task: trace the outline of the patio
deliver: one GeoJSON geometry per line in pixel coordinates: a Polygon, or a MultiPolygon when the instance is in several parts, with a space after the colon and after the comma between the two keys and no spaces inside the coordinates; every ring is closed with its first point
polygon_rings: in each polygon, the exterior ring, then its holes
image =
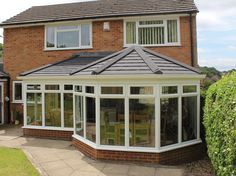
{"type": "Polygon", "coordinates": [[[0,146],[4,146],[12,148],[21,148],[27,155],[29,159],[35,166],[40,172],[44,176],[86,176],[173,176],[183,176],[183,169],[179,167],[164,166],[158,165],[144,165],[129,163],[113,162],[109,162],[96,161],[89,158],[85,156],[74,148],[71,144],[71,142],[56,140],[41,139],[31,138],[27,138],[23,137],[22,130],[18,125],[18,127],[12,126],[0,126],[0,146]]]}

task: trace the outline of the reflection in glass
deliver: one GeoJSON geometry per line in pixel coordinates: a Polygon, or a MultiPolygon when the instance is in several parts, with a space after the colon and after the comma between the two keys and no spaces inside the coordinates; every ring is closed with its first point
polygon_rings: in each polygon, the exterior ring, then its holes
{"type": "Polygon", "coordinates": [[[173,144],[178,143],[178,98],[164,98],[162,99],[161,100],[161,146],[165,146],[173,144]]]}
{"type": "Polygon", "coordinates": [[[129,136],[130,142],[130,146],[145,147],[154,147],[155,145],[155,103],[154,98],[144,98],[142,99],[130,99],[129,102],[129,126],[130,132],[129,136]]]}
{"type": "Polygon", "coordinates": [[[195,97],[183,97],[182,100],[182,142],[192,140],[197,138],[197,96],[193,96],[195,97]]]}
{"type": "Polygon", "coordinates": [[[73,126],[73,94],[71,93],[64,93],[64,127],[72,128],[73,126]]]}
{"type": "Polygon", "coordinates": [[[91,141],[94,142],[96,142],[96,113],[95,102],[95,98],[87,97],[86,98],[86,138],[91,141]]]}
{"type": "Polygon", "coordinates": [[[84,135],[84,121],[83,106],[83,97],[81,96],[77,96],[76,94],[75,99],[75,118],[76,130],[76,134],[77,134],[83,137],[84,135]]]}
{"type": "Polygon", "coordinates": [[[42,94],[40,93],[27,93],[27,98],[26,102],[27,106],[27,125],[40,126],[42,126],[42,94]]]}
{"type": "Polygon", "coordinates": [[[61,127],[61,97],[60,93],[45,93],[45,124],[46,126],[61,127]]]}
{"type": "Polygon", "coordinates": [[[104,145],[116,145],[123,146],[125,142],[124,131],[124,99],[100,99],[100,130],[101,144],[104,145]]]}

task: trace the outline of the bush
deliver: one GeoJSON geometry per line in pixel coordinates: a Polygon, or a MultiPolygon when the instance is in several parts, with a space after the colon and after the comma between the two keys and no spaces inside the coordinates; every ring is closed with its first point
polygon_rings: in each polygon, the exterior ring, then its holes
{"type": "Polygon", "coordinates": [[[231,74],[224,76],[221,80],[214,84],[208,89],[206,99],[204,111],[204,124],[206,131],[206,138],[208,149],[208,154],[210,158],[216,173],[219,176],[236,176],[236,72],[231,73],[231,74]]]}

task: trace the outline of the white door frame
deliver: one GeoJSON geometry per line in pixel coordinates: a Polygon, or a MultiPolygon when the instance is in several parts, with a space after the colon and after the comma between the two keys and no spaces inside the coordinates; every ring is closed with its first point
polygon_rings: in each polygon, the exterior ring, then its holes
{"type": "Polygon", "coordinates": [[[1,121],[0,125],[4,124],[4,83],[2,82],[0,82],[1,90],[0,90],[2,95],[1,98],[2,105],[1,103],[0,107],[1,106],[0,108],[2,108],[2,112],[1,117],[2,118],[1,121]]]}

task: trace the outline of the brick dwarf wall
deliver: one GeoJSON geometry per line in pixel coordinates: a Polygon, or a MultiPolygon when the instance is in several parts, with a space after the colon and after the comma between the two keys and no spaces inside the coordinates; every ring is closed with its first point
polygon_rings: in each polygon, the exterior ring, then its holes
{"type": "Polygon", "coordinates": [[[76,148],[87,156],[93,159],[98,160],[108,160],[121,161],[150,163],[167,164],[171,165],[174,164],[180,164],[200,159],[204,156],[205,152],[205,150],[202,144],[198,144],[169,151],[161,153],[157,153],[137,152],[119,151],[101,150],[97,150],[86,144],[74,138],[73,139],[72,143],[76,148]]]}
{"type": "MultiPolygon", "coordinates": [[[[118,51],[123,49],[124,41],[123,20],[114,20],[110,22],[110,32],[103,32],[103,21],[95,21],[92,23],[93,47],[92,49],[71,50],[53,51],[45,51],[44,48],[44,26],[19,27],[17,28],[8,28],[4,29],[4,54],[3,59],[4,65],[4,69],[9,75],[11,79],[11,98],[12,96],[12,81],[17,80],[17,76],[21,73],[38,67],[59,61],[67,59],[76,53],[83,52],[111,51],[118,51]]],[[[191,65],[191,55],[189,21],[189,17],[180,17],[181,46],[170,47],[166,46],[160,47],[151,47],[150,49],[157,51],[163,54],[174,58],[178,60],[187,64],[191,65]]],[[[195,48],[196,50],[196,17],[193,17],[193,34],[194,38],[195,48]]],[[[15,104],[11,107],[23,111],[22,105],[15,104]]]]}
{"type": "Polygon", "coordinates": [[[42,138],[55,139],[66,140],[71,141],[72,139],[73,131],[65,131],[53,130],[35,129],[23,128],[23,132],[24,136],[29,137],[35,137],[42,138]]]}

